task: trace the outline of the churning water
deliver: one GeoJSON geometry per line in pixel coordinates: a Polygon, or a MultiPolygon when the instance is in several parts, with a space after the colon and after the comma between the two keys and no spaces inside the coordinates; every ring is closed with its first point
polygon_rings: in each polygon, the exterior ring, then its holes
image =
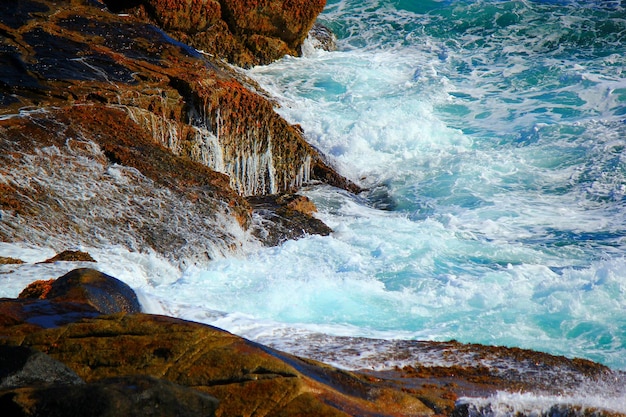
{"type": "MultiPolygon", "coordinates": [[[[250,250],[248,255],[219,258],[203,268],[189,269],[178,275],[158,260],[126,257],[127,264],[135,263],[150,279],[142,279],[131,267],[120,274],[119,263],[111,261],[110,274],[121,277],[138,289],[147,310],[213,324],[257,341],[296,351],[307,350],[288,341],[320,344],[319,335],[459,341],[521,347],[598,361],[615,369],[626,370],[626,5],[616,0],[330,0],[319,20],[337,34],[338,51],[326,52],[306,43],[303,58],[287,57],[271,65],[252,69],[248,73],[282,104],[278,110],[289,122],[301,124],[308,140],[325,155],[341,173],[369,190],[356,196],[325,186],[313,186],[303,191],[319,206],[318,216],[335,230],[330,237],[313,236],[272,248],[250,250]]],[[[114,254],[103,251],[100,259],[114,259],[114,254]]],[[[338,365],[358,367],[364,364],[347,362],[338,365]]]]}

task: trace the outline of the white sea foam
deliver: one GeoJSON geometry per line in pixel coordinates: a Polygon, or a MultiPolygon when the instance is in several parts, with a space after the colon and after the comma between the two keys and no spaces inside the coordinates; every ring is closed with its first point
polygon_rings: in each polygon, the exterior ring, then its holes
{"type": "MultiPolygon", "coordinates": [[[[269,258],[282,276],[265,285],[267,270],[254,280],[260,292],[290,288],[288,301],[301,300],[300,308],[317,314],[287,315],[288,306],[266,294],[275,306],[245,311],[255,317],[280,321],[352,326],[362,329],[362,335],[395,330],[400,337],[452,339],[521,346],[598,360],[622,368],[624,308],[624,197],[623,122],[623,77],[619,69],[624,57],[597,55],[589,48],[594,22],[587,12],[573,14],[546,4],[519,2],[460,4],[455,8],[418,15],[394,8],[393,2],[331,2],[322,18],[339,32],[339,52],[309,52],[303,59],[290,58],[249,72],[283,104],[279,110],[287,119],[300,124],[313,144],[328,155],[343,174],[374,189],[353,200],[320,187],[307,193],[321,208],[320,217],[336,231],[331,238],[304,241],[297,253],[278,248],[269,258]],[[351,299],[327,295],[331,292],[358,294],[367,311],[350,311],[351,299]],[[300,263],[315,269],[311,274],[285,266],[287,257],[297,255],[300,263]],[[323,300],[331,300],[332,311],[322,309],[323,300]],[[541,32],[541,37],[528,36],[529,27],[541,32]],[[584,33],[576,40],[568,31],[584,33]],[[543,27],[532,27],[534,21],[543,21],[543,27]],[[391,208],[394,212],[380,212],[379,207],[391,208]],[[563,52],[570,47],[576,54],[563,52]]],[[[255,266],[267,262],[254,257],[255,266]]]]}
{"type": "MultiPolygon", "coordinates": [[[[468,415],[472,417],[486,416],[493,417],[510,417],[522,415],[533,416],[567,416],[578,415],[582,416],[597,410],[622,413],[626,410],[626,393],[622,391],[616,393],[612,387],[610,391],[602,391],[596,387],[586,387],[585,390],[569,395],[545,395],[529,393],[517,393],[501,392],[486,398],[461,398],[457,403],[467,405],[468,415]]],[[[601,388],[607,390],[606,385],[601,388]]]]}

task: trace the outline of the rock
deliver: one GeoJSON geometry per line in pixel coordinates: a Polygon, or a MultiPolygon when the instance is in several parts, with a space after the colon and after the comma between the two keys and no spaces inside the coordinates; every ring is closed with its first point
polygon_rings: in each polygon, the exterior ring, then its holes
{"type": "Polygon", "coordinates": [[[25,262],[19,259],[8,257],[1,257],[0,255],[0,265],[22,264],[25,262]]]}
{"type": "Polygon", "coordinates": [[[331,29],[319,23],[315,23],[311,29],[309,33],[309,38],[312,39],[314,46],[321,49],[329,52],[337,50],[337,39],[331,29]]]}
{"type": "Polygon", "coordinates": [[[308,415],[314,410],[318,416],[381,415],[387,410],[393,410],[399,416],[429,415],[433,412],[415,398],[396,390],[375,386],[354,374],[280,353],[209,326],[161,316],[135,314],[106,316],[67,325],[59,328],[37,331],[21,337],[5,335],[0,342],[27,345],[45,352],[68,366],[89,383],[105,379],[139,375],[157,377],[179,385],[187,386],[216,398],[221,402],[215,414],[223,416],[237,415],[282,416],[308,415]]]}
{"type": "Polygon", "coordinates": [[[247,67],[258,64],[267,64],[288,54],[296,56],[301,54],[300,48],[317,16],[324,8],[326,0],[258,0],[252,3],[239,0],[139,0],[130,4],[117,0],[104,0],[108,7],[114,11],[124,11],[132,13],[136,16],[154,22],[167,31],[175,38],[207,53],[224,58],[236,65],[247,67]]]}
{"type": "Polygon", "coordinates": [[[18,299],[45,299],[50,291],[53,283],[56,279],[51,279],[47,280],[39,280],[35,281],[30,284],[23,290],[22,290],[18,296],[18,299]]]}
{"type": "Polygon", "coordinates": [[[285,207],[287,210],[296,211],[309,216],[316,212],[317,212],[317,208],[313,202],[309,198],[305,196],[290,194],[283,194],[278,197],[276,201],[279,204],[285,207]]]}
{"type": "Polygon", "coordinates": [[[16,118],[0,122],[1,173],[5,167],[13,188],[0,196],[0,206],[6,213],[0,221],[0,241],[38,241],[60,246],[69,241],[90,246],[114,244],[123,245],[132,250],[151,249],[173,259],[206,260],[206,252],[211,258],[215,252],[227,252],[237,239],[228,229],[217,235],[215,229],[224,228],[224,217],[233,219],[232,223],[240,222],[244,225],[249,221],[250,209],[247,203],[230,188],[228,178],[200,164],[174,155],[158,144],[120,109],[99,105],[87,106],[74,106],[42,113],[39,117],[16,118]],[[20,210],[5,210],[4,198],[22,201],[20,210]],[[23,182],[23,178],[39,179],[37,188],[23,182]],[[91,195],[87,200],[76,195],[86,191],[91,195]],[[71,139],[75,135],[89,139],[83,140],[71,139]],[[10,155],[22,154],[16,159],[10,155]]]}
{"type": "Polygon", "coordinates": [[[53,257],[42,262],[43,263],[53,263],[59,261],[76,262],[80,261],[87,262],[96,262],[89,253],[78,251],[67,250],[58,254],[53,257]]]}
{"type": "Polygon", "coordinates": [[[141,307],[135,293],[128,285],[117,279],[92,269],[80,268],[69,272],[53,282],[50,289],[45,298],[60,302],[80,303],[92,306],[99,312],[103,314],[141,312],[141,307]]]}
{"type": "Polygon", "coordinates": [[[101,314],[90,305],[71,303],[60,303],[48,300],[24,299],[17,300],[4,298],[0,300],[0,333],[7,333],[19,337],[42,328],[46,328],[55,327],[70,323],[86,318],[95,317],[101,314]]]}
{"type": "Polygon", "coordinates": [[[312,201],[303,196],[291,194],[281,194],[277,195],[252,197],[247,199],[254,211],[261,219],[253,228],[253,233],[269,246],[275,246],[287,240],[297,239],[309,235],[315,235],[328,236],[333,230],[312,215],[317,209],[312,201]]]}
{"type": "Polygon", "coordinates": [[[260,63],[268,63],[283,56],[286,52],[295,55],[299,55],[299,49],[312,26],[317,16],[323,10],[326,0],[296,0],[292,1],[270,0],[258,0],[252,3],[239,0],[222,0],[224,18],[232,32],[241,38],[246,46],[256,55],[260,63]]]}
{"type": "Polygon", "coordinates": [[[6,331],[17,335],[37,329],[55,327],[104,314],[136,312],[140,312],[141,308],[136,295],[130,287],[121,281],[95,270],[87,268],[74,270],[55,280],[40,280],[31,284],[21,292],[18,300],[8,299],[0,299],[0,327],[4,327],[6,331]]]}
{"type": "Polygon", "coordinates": [[[126,416],[133,417],[156,416],[209,417],[214,416],[218,401],[215,399],[196,390],[180,386],[167,381],[145,376],[132,376],[123,378],[109,379],[81,385],[56,385],[45,387],[31,387],[18,390],[0,391],[0,406],[5,417],[33,417],[37,416],[56,417],[78,416],[85,417],[111,417],[126,416]]]}
{"type": "Polygon", "coordinates": [[[4,346],[0,345],[0,390],[4,390],[12,388],[57,384],[75,385],[84,383],[82,379],[72,371],[64,365],[41,352],[26,347],[18,346],[4,346]]]}

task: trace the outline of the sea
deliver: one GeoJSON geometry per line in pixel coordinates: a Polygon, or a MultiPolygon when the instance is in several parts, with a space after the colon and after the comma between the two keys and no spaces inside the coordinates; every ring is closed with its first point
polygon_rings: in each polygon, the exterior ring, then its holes
{"type": "MultiPolygon", "coordinates": [[[[325,185],[312,184],[301,191],[319,207],[316,215],[334,230],[330,236],[310,236],[270,248],[248,241],[243,252],[183,269],[153,254],[132,253],[122,248],[86,248],[99,262],[100,268],[126,281],[137,291],[145,310],[207,323],[270,346],[322,360],[347,369],[384,369],[405,364],[403,360],[374,352],[390,349],[381,342],[403,340],[456,341],[532,349],[552,354],[593,360],[619,371],[626,371],[626,1],[596,0],[329,0],[318,21],[335,33],[337,50],[325,51],[311,38],[304,44],[302,57],[290,57],[245,71],[280,104],[277,110],[289,122],[300,125],[308,141],[343,175],[367,190],[357,195],[325,185]],[[351,340],[351,354],[333,355],[341,341],[351,340]]],[[[24,267],[2,286],[2,296],[16,296],[24,284],[41,274],[24,267]]],[[[3,244],[2,252],[29,260],[55,254],[49,249],[3,244]]],[[[501,394],[500,402],[529,407],[557,401],[524,394],[501,394]]],[[[623,390],[609,398],[593,399],[613,410],[626,412],[626,395],[623,390]]],[[[49,265],[49,274],[65,266],[49,265]]]]}

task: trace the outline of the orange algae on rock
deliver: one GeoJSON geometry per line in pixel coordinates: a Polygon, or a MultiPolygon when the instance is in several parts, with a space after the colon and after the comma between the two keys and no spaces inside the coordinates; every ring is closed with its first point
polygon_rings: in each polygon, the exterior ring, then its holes
{"type": "Polygon", "coordinates": [[[23,290],[22,290],[18,296],[18,298],[22,299],[24,298],[45,299],[50,291],[51,290],[51,286],[55,279],[50,279],[48,280],[39,280],[35,281],[30,284],[23,290]]]}

